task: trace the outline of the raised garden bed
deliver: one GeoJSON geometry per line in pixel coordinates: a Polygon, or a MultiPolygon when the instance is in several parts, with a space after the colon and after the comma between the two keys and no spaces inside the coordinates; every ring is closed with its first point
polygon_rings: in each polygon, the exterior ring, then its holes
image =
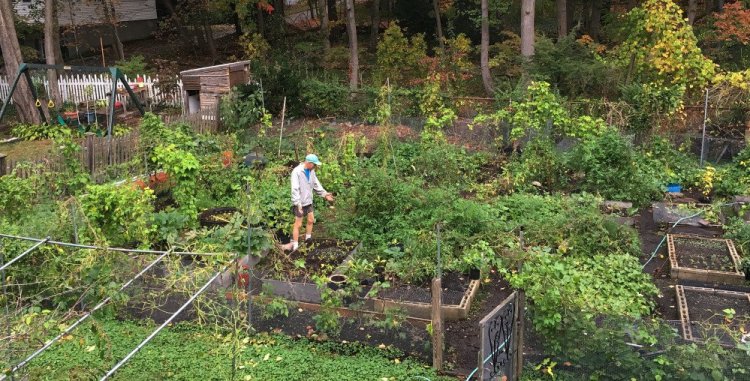
{"type": "Polygon", "coordinates": [[[349,258],[356,253],[359,247],[356,243],[349,241],[322,240],[314,241],[310,244],[304,244],[297,250],[291,253],[282,253],[278,252],[267,258],[258,266],[261,286],[254,289],[259,290],[269,290],[272,294],[293,301],[312,303],[321,303],[320,290],[312,278],[314,274],[330,276],[349,258]]]}
{"type": "MultiPolygon", "coordinates": [[[[320,241],[292,253],[277,253],[275,257],[269,258],[259,266],[260,280],[253,288],[258,291],[265,290],[273,295],[292,301],[318,304],[322,303],[321,292],[317,284],[311,279],[311,274],[329,276],[338,272],[341,267],[356,254],[359,246],[351,242],[320,241]]],[[[429,283],[415,285],[395,283],[392,287],[382,290],[376,297],[366,297],[370,287],[364,284],[358,297],[349,302],[360,302],[359,309],[375,313],[383,313],[390,309],[402,309],[408,317],[422,319],[431,319],[431,292],[429,283]]],[[[443,299],[442,312],[445,320],[456,320],[466,318],[472,301],[479,287],[479,281],[471,280],[456,273],[448,273],[443,276],[443,299]]]]}
{"type": "Polygon", "coordinates": [[[723,290],[717,289],[677,285],[675,289],[683,338],[690,341],[702,341],[715,336],[725,345],[734,346],[734,341],[731,337],[731,332],[737,334],[750,331],[750,293],[723,290]]]}
{"type": "MultiPolygon", "coordinates": [[[[393,286],[380,292],[377,297],[373,298],[375,311],[380,312],[392,308],[400,308],[406,310],[409,316],[425,319],[431,319],[431,287],[429,283],[419,284],[399,284],[395,282],[393,286]]],[[[480,282],[476,280],[471,280],[459,273],[453,272],[443,274],[441,286],[443,290],[442,295],[442,312],[444,320],[457,320],[466,318],[472,302],[479,288],[480,282]]]]}
{"type": "Polygon", "coordinates": [[[692,280],[696,281],[735,284],[741,284],[745,283],[744,274],[740,269],[740,259],[731,240],[678,234],[669,234],[667,237],[669,258],[671,267],[670,276],[674,279],[692,280]]]}

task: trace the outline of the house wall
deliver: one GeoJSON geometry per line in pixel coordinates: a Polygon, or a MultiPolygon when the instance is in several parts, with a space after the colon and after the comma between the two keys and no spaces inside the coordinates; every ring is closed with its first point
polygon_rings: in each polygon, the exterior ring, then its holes
{"type": "MultiPolygon", "coordinates": [[[[58,0],[58,20],[61,27],[73,25],[80,25],[95,24],[104,22],[104,12],[101,0],[58,0]]],[[[136,21],[157,20],[156,0],[113,0],[115,7],[115,19],[123,23],[136,21]]],[[[15,6],[18,16],[28,18],[32,21],[42,22],[43,16],[44,0],[18,0],[15,6]]]]}

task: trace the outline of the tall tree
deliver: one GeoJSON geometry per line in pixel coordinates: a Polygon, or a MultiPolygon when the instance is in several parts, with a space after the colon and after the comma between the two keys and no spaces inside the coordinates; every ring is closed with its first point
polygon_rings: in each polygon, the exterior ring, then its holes
{"type": "Polygon", "coordinates": [[[350,90],[353,92],[358,89],[359,71],[358,46],[357,41],[357,34],[354,4],[354,0],[346,0],[346,9],[347,31],[348,35],[350,56],[349,61],[349,80],[350,90]]]}
{"type": "Polygon", "coordinates": [[[436,28],[436,34],[440,48],[443,49],[444,47],[444,40],[441,21],[440,11],[439,0],[433,0],[433,11],[435,16],[436,28]]]}
{"type": "Polygon", "coordinates": [[[567,7],[568,5],[566,0],[556,0],[557,24],[558,39],[563,38],[568,32],[568,22],[567,7]]]}
{"type": "Polygon", "coordinates": [[[525,57],[530,57],[534,55],[535,23],[534,25],[535,9],[535,0],[522,0],[521,31],[521,54],[525,57]]]}
{"type": "Polygon", "coordinates": [[[687,11],[689,25],[693,25],[696,17],[697,11],[697,0],[689,0],[688,5],[688,13],[687,11]]]}
{"type": "Polygon", "coordinates": [[[119,60],[123,60],[125,58],[123,45],[119,35],[118,27],[119,21],[117,17],[116,9],[113,0],[103,0],[102,5],[104,19],[111,29],[112,34],[114,42],[113,46],[114,46],[117,57],[119,60]]]}
{"type": "MultiPolygon", "coordinates": [[[[60,44],[59,40],[60,32],[58,24],[57,9],[57,0],[45,0],[44,23],[44,48],[46,63],[50,65],[58,65],[63,64],[62,59],[58,52],[60,44]]],[[[47,75],[48,79],[51,96],[56,102],[60,102],[61,96],[58,81],[58,74],[57,70],[52,69],[47,71],[47,75]]]]}
{"type": "Polygon", "coordinates": [[[590,0],[591,7],[590,20],[588,24],[589,26],[589,34],[593,39],[598,40],[600,35],[601,26],[602,6],[602,0],[590,0]]]}
{"type": "MultiPolygon", "coordinates": [[[[8,75],[12,78],[16,75],[19,65],[23,60],[16,30],[13,18],[14,11],[10,0],[0,0],[0,48],[8,75]]],[[[13,96],[14,105],[18,115],[22,122],[27,123],[39,124],[41,119],[35,107],[35,102],[30,89],[26,81],[21,80],[13,96]]]]}
{"type": "Polygon", "coordinates": [[[380,0],[372,0],[371,23],[371,27],[370,42],[369,44],[370,50],[374,52],[377,48],[378,37],[379,33],[380,21],[380,0]]]}
{"type": "Polygon", "coordinates": [[[481,72],[483,83],[486,93],[490,96],[494,94],[494,90],[489,65],[489,17],[488,4],[489,0],[481,0],[481,36],[480,59],[481,72]]]}
{"type": "Polygon", "coordinates": [[[326,3],[328,8],[328,12],[329,20],[334,22],[339,20],[338,19],[338,12],[337,5],[338,1],[336,0],[325,0],[326,3]]]}
{"type": "Polygon", "coordinates": [[[324,51],[327,54],[330,50],[331,47],[330,38],[329,9],[327,0],[324,0],[321,9],[321,29],[320,29],[323,41],[324,51]]]}

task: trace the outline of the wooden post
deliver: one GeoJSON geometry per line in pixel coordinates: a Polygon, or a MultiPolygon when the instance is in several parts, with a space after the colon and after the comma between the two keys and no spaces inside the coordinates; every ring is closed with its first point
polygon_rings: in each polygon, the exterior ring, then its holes
{"type": "Polygon", "coordinates": [[[432,280],[432,311],[433,351],[433,368],[439,371],[442,371],[443,355],[443,344],[444,340],[443,335],[442,302],[442,295],[441,278],[437,277],[432,280]]]}
{"type": "Polygon", "coordinates": [[[6,159],[7,155],[3,153],[0,153],[0,176],[3,176],[7,174],[6,171],[6,159]]]}
{"type": "Polygon", "coordinates": [[[221,108],[220,110],[222,100],[220,96],[216,95],[216,104],[215,123],[215,127],[212,133],[215,133],[219,131],[221,127],[221,108]]]}
{"type": "Polygon", "coordinates": [[[523,290],[518,290],[516,298],[516,309],[514,318],[515,318],[513,330],[514,337],[514,341],[513,345],[515,349],[513,361],[512,380],[520,380],[523,366],[523,352],[524,338],[523,340],[525,313],[524,315],[525,301],[525,294],[523,290]]]}
{"type": "Polygon", "coordinates": [[[95,171],[94,146],[94,133],[88,131],[85,138],[86,150],[86,160],[89,171],[91,176],[93,176],[95,171]]]}

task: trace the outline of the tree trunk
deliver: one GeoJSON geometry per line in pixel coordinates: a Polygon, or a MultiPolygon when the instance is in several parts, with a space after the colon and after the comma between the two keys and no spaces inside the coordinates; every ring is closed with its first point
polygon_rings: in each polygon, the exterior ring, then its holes
{"type": "MultiPolygon", "coordinates": [[[[59,30],[57,18],[56,0],[45,0],[45,6],[44,17],[45,21],[44,26],[44,48],[46,63],[50,65],[63,64],[58,59],[57,51],[59,51],[59,30]]],[[[58,81],[58,74],[57,70],[52,69],[47,71],[50,93],[53,100],[57,103],[61,102],[61,96],[58,81]]]]}
{"type": "Polygon", "coordinates": [[[264,13],[265,11],[259,7],[256,6],[257,16],[257,25],[259,34],[263,37],[266,38],[265,30],[264,13]]]}
{"type": "Polygon", "coordinates": [[[124,52],[124,48],[118,32],[116,15],[114,6],[110,0],[104,0],[103,5],[105,19],[111,28],[113,39],[113,46],[118,60],[124,60],[125,57],[124,52]]]}
{"type": "Polygon", "coordinates": [[[325,0],[328,8],[328,12],[329,20],[333,22],[338,21],[337,0],[325,0]]]}
{"type": "Polygon", "coordinates": [[[317,2],[313,0],[309,0],[307,1],[311,19],[316,19],[316,14],[317,2]]]}
{"type": "Polygon", "coordinates": [[[568,31],[572,30],[576,25],[575,17],[577,0],[567,0],[566,3],[566,15],[567,25],[568,31]]]}
{"type": "MultiPolygon", "coordinates": [[[[18,70],[19,65],[23,60],[13,18],[14,11],[10,0],[0,0],[0,48],[8,77],[13,81],[18,70]]],[[[37,124],[41,123],[41,119],[35,104],[30,88],[22,77],[12,97],[19,118],[24,123],[37,124]]]]}
{"type": "Polygon", "coordinates": [[[689,25],[693,25],[696,17],[697,11],[697,0],[689,0],[688,5],[688,13],[687,11],[688,17],[688,21],[689,25]]]}
{"type": "Polygon", "coordinates": [[[324,51],[327,55],[331,48],[330,37],[329,12],[329,9],[327,0],[325,0],[321,8],[321,33],[323,41],[324,51]]]}
{"type": "Polygon", "coordinates": [[[535,10],[535,0],[522,0],[521,30],[521,54],[525,57],[530,57],[534,55],[534,50],[535,28],[534,22],[535,10]]]}
{"type": "Polygon", "coordinates": [[[598,40],[600,36],[601,23],[602,9],[602,0],[592,0],[590,20],[589,27],[590,25],[590,35],[594,40],[598,40]]]}
{"type": "Polygon", "coordinates": [[[285,14],[285,1],[283,0],[275,0],[274,7],[274,12],[282,16],[286,15],[285,14]]]}
{"type": "Polygon", "coordinates": [[[443,49],[444,47],[444,41],[442,29],[440,11],[439,4],[439,0],[433,0],[433,10],[435,15],[436,25],[436,34],[440,48],[443,49]]]}
{"type": "Polygon", "coordinates": [[[561,39],[568,34],[568,26],[567,22],[568,18],[567,13],[567,0],[556,0],[557,19],[558,33],[558,39],[561,39]]]}
{"type": "MultiPolygon", "coordinates": [[[[237,12],[237,7],[236,3],[232,2],[229,5],[232,15],[232,21],[234,25],[234,34],[238,36],[241,36],[243,32],[242,28],[242,24],[240,21],[239,16],[237,12]]],[[[169,11],[173,13],[173,8],[169,11]]],[[[170,1],[165,1],[168,2],[170,1]]],[[[171,8],[171,3],[170,6],[171,8]]]]}
{"type": "Polygon", "coordinates": [[[372,52],[376,52],[377,46],[379,33],[380,17],[380,0],[372,0],[371,23],[371,30],[369,47],[372,52]]]}
{"type": "Polygon", "coordinates": [[[349,78],[350,90],[354,92],[358,89],[359,69],[358,49],[356,23],[355,17],[354,0],[346,0],[347,30],[348,35],[350,56],[349,61],[349,78]]]}
{"type": "Polygon", "coordinates": [[[481,0],[481,36],[480,59],[481,73],[484,87],[487,94],[491,96],[494,94],[494,90],[489,65],[489,32],[488,0],[481,0]]]}
{"type": "Polygon", "coordinates": [[[208,24],[206,18],[202,18],[202,32],[204,36],[209,52],[213,64],[217,61],[218,57],[215,42],[213,36],[211,25],[208,24]]]}

